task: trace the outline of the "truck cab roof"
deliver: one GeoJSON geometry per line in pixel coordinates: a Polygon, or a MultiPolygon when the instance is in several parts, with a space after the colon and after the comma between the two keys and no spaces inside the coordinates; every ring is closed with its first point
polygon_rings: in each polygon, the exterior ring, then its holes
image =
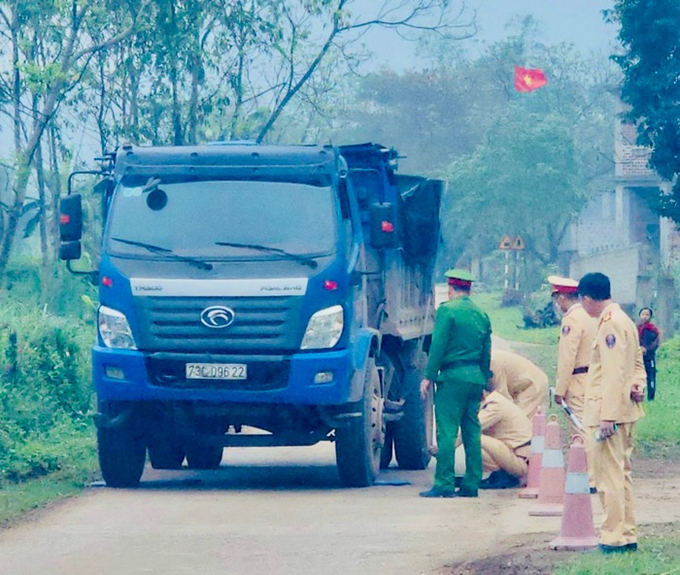
{"type": "Polygon", "coordinates": [[[240,142],[227,145],[212,145],[149,147],[123,145],[116,152],[114,173],[117,179],[134,178],[193,179],[198,180],[215,179],[281,181],[298,182],[321,186],[328,186],[336,179],[341,167],[338,150],[332,146],[311,145],[307,146],[271,146],[240,142]]]}

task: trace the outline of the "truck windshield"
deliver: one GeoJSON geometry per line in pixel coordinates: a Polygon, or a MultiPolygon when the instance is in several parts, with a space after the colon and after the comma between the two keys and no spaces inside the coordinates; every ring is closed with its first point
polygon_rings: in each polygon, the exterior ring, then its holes
{"type": "Polygon", "coordinates": [[[151,244],[184,257],[219,260],[228,259],[289,259],[285,255],[318,256],[333,253],[336,245],[336,210],[333,189],[296,183],[251,181],[202,181],[165,183],[157,178],[146,182],[123,182],[114,194],[107,229],[108,252],[114,255],[165,258],[164,253],[158,249],[152,254],[140,244],[151,244]],[[124,237],[125,242],[113,240],[124,237]]]}

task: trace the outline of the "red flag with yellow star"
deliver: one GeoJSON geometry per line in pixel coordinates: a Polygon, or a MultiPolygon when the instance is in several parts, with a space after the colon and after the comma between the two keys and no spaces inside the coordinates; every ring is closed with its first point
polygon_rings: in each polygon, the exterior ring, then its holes
{"type": "Polygon", "coordinates": [[[519,66],[515,66],[515,73],[514,82],[516,91],[525,93],[533,91],[546,85],[547,83],[547,79],[545,73],[539,69],[527,69],[519,66]]]}

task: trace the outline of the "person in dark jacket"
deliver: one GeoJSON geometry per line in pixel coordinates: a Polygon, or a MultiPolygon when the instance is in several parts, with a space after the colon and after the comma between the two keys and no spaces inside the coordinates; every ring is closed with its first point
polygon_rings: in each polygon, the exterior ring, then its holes
{"type": "Polygon", "coordinates": [[[639,320],[637,326],[640,343],[643,353],[643,360],[645,369],[647,376],[647,397],[648,401],[654,400],[656,391],[656,359],[655,355],[660,343],[660,336],[659,329],[651,321],[653,314],[652,308],[645,307],[639,310],[639,320]]]}
{"type": "Polygon", "coordinates": [[[469,297],[472,280],[470,273],[464,270],[455,269],[447,271],[449,300],[438,308],[425,376],[420,385],[421,394],[424,398],[435,381],[435,409],[438,449],[434,485],[430,490],[420,493],[421,497],[477,497],[482,474],[481,431],[478,415],[484,387],[490,378],[491,326],[488,316],[469,297]],[[466,473],[459,489],[455,491],[455,446],[459,427],[466,456],[466,473]]]}

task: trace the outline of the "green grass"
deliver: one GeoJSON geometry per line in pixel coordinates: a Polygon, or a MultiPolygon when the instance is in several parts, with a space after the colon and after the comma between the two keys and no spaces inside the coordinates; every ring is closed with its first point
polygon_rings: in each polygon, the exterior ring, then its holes
{"type": "Polygon", "coordinates": [[[493,333],[506,340],[527,343],[546,345],[556,345],[559,337],[559,327],[526,329],[524,326],[522,309],[516,306],[502,307],[501,303],[502,293],[481,293],[472,295],[472,299],[488,314],[491,320],[493,333]]]}
{"type": "Polygon", "coordinates": [[[611,555],[605,556],[598,552],[581,554],[576,557],[556,566],[553,571],[554,575],[625,575],[630,574],[653,575],[680,575],[680,537],[677,523],[642,526],[639,550],[635,553],[622,555],[611,555]]]}
{"type": "Polygon", "coordinates": [[[680,335],[668,341],[663,343],[657,355],[657,391],[655,400],[644,404],[646,415],[638,424],[636,428],[637,438],[641,452],[647,455],[657,457],[680,457],[680,425],[678,425],[678,415],[680,411],[680,335]]]}
{"type": "Polygon", "coordinates": [[[95,479],[95,469],[97,468],[96,453],[93,439],[88,434],[83,436],[71,438],[70,442],[62,444],[70,451],[69,457],[65,458],[59,470],[50,473],[42,477],[37,477],[16,483],[7,481],[0,483],[0,526],[7,525],[29,511],[76,494],[95,479]]]}

